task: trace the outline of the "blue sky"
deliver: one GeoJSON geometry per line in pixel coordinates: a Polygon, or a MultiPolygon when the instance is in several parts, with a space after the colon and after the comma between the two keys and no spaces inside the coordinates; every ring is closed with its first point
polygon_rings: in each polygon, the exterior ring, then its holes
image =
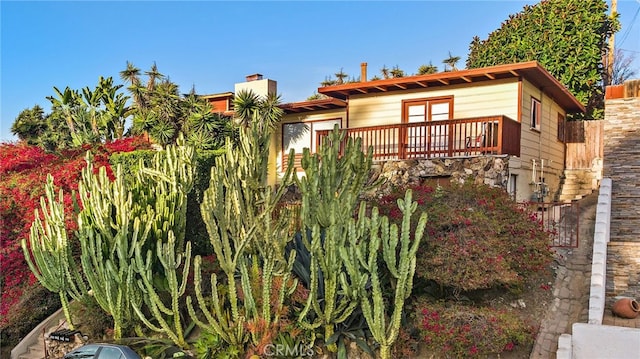
{"type": "MultiPolygon", "coordinates": [[[[120,84],[118,74],[129,61],[145,71],[155,62],[161,72],[179,85],[182,92],[188,92],[193,85],[200,95],[233,91],[233,85],[244,80],[245,75],[258,72],[278,82],[278,90],[284,102],[300,101],[312,95],[324,78],[340,70],[357,77],[361,62],[368,62],[370,78],[385,65],[390,68],[397,65],[407,73],[415,73],[420,65],[431,62],[442,69],[442,61],[450,53],[462,57],[458,67],[464,67],[470,41],[476,34],[483,39],[511,14],[519,12],[525,4],[534,4],[538,1],[350,1],[257,1],[205,1],[183,2],[155,1],[111,1],[31,2],[2,0],[0,4],[1,22],[0,104],[1,110],[0,141],[14,140],[9,128],[20,111],[38,104],[48,112],[51,105],[45,97],[53,94],[53,87],[94,88],[100,76],[111,76],[120,84]]],[[[618,0],[618,8],[623,26],[616,36],[617,46],[636,56],[635,67],[640,69],[640,0],[618,0]]]]}

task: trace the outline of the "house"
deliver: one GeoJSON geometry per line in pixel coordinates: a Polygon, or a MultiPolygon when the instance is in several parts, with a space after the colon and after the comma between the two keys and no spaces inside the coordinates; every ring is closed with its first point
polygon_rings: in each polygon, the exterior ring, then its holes
{"type": "Polygon", "coordinates": [[[201,95],[200,97],[206,100],[211,106],[212,112],[221,114],[226,115],[230,115],[233,110],[233,104],[234,92],[226,92],[224,93],[217,94],[201,95]]]}
{"type": "Polygon", "coordinates": [[[284,116],[272,139],[269,182],[275,183],[287,162],[290,149],[294,149],[298,168],[303,147],[315,151],[336,124],[351,137],[362,137],[364,147],[373,146],[375,162],[432,159],[455,161],[484,156],[498,157],[508,161],[508,172],[503,184],[517,200],[553,200],[560,188],[565,164],[565,130],[567,114],[584,112],[584,107],[566,88],[537,62],[533,61],[521,63],[416,76],[367,81],[365,62],[361,68],[361,81],[318,88],[318,93],[327,96],[323,99],[283,104],[284,116]]]}

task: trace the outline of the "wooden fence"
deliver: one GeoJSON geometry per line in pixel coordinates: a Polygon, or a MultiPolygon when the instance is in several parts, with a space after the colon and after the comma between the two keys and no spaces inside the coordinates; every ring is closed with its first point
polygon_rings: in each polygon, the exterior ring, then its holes
{"type": "Polygon", "coordinates": [[[566,169],[588,169],[592,168],[593,160],[597,158],[603,158],[604,138],[604,121],[599,121],[594,120],[590,121],[570,121],[566,123],[566,169]]]}

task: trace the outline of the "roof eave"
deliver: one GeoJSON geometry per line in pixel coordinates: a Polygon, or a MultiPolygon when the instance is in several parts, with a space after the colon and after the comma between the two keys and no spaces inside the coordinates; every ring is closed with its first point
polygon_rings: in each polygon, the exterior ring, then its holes
{"type": "Polygon", "coordinates": [[[530,82],[539,82],[555,88],[552,92],[556,93],[556,100],[567,112],[585,112],[584,106],[554,77],[536,61],[526,62],[488,67],[436,73],[436,74],[421,75],[398,78],[343,84],[317,88],[318,93],[344,100],[355,94],[370,94],[404,90],[446,86],[497,80],[507,78],[516,78],[523,77],[530,80],[542,76],[541,80],[530,82]]]}

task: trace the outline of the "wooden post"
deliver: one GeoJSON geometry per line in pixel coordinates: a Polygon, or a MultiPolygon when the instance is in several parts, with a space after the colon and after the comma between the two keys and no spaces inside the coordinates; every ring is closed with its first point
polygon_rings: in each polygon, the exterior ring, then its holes
{"type": "MultiPolygon", "coordinates": [[[[607,78],[606,85],[610,85],[612,83],[613,77],[614,58],[615,50],[615,33],[612,33],[609,39],[608,47],[607,62],[607,78]]],[[[611,17],[617,12],[617,0],[611,0],[611,17]]]]}

